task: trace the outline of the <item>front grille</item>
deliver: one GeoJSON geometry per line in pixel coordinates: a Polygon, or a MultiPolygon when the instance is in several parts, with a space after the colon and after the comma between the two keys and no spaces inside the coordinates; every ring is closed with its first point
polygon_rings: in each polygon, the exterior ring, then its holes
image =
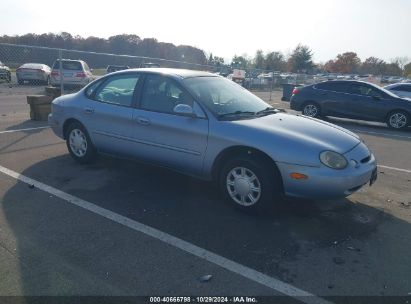
{"type": "Polygon", "coordinates": [[[371,159],[371,155],[370,155],[366,157],[361,160],[361,163],[366,163],[371,159]]]}

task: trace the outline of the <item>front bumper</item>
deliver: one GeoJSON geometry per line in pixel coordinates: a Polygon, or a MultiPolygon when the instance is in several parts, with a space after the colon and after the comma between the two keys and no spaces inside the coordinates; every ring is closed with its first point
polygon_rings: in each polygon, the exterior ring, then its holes
{"type": "Polygon", "coordinates": [[[283,179],[284,193],[289,196],[311,199],[333,199],[345,197],[359,190],[365,185],[374,183],[377,177],[377,164],[374,156],[362,142],[352,150],[344,155],[347,159],[349,163],[345,169],[341,170],[334,170],[323,165],[316,167],[312,167],[283,163],[276,163],[279,169],[283,179]],[[297,180],[290,177],[290,173],[297,172],[305,175],[309,178],[297,180]]]}
{"type": "Polygon", "coordinates": [[[50,113],[48,116],[48,123],[51,128],[56,135],[61,138],[64,139],[62,117],[59,115],[55,113],[50,113]]]}

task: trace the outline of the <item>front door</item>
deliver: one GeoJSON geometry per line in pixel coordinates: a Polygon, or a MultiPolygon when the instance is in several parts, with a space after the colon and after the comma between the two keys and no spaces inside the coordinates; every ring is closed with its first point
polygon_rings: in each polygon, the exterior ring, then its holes
{"type": "Polygon", "coordinates": [[[207,146],[208,134],[208,119],[204,113],[188,92],[183,89],[181,85],[171,78],[160,75],[148,74],[145,80],[138,108],[134,110],[133,117],[134,122],[133,135],[138,146],[135,151],[139,157],[161,165],[185,172],[194,175],[201,175],[203,167],[203,161],[207,146]],[[185,104],[189,105],[194,109],[195,115],[191,116],[187,116],[178,114],[173,111],[177,104],[185,104]]]}

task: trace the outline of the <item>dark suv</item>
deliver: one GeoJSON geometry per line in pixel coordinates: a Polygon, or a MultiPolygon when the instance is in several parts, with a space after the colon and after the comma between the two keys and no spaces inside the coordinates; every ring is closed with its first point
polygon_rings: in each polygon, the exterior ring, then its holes
{"type": "Polygon", "coordinates": [[[370,83],[358,81],[326,81],[317,84],[295,88],[292,93],[290,107],[294,110],[301,111],[305,115],[318,118],[321,117],[330,116],[373,121],[386,122],[390,128],[401,129],[405,128],[410,124],[411,112],[411,99],[401,98],[395,95],[389,91],[370,83]]]}

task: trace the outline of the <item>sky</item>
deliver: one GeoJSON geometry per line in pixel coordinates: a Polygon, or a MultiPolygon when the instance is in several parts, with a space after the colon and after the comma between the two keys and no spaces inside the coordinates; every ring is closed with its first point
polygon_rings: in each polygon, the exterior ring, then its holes
{"type": "Polygon", "coordinates": [[[67,32],[85,37],[94,36],[106,38],[118,34],[136,34],[142,38],[155,38],[160,41],[194,46],[214,55],[230,60],[233,56],[246,54],[252,58],[259,48],[265,52],[278,51],[288,54],[300,43],[309,46],[313,52],[315,62],[325,62],[346,51],[355,51],[363,61],[370,56],[375,56],[390,62],[393,58],[406,56],[411,58],[411,0],[288,0],[260,0],[256,1],[248,0],[151,0],[147,1],[129,0],[106,1],[84,0],[59,1],[55,0],[1,0],[0,9],[0,35],[18,35],[29,33],[67,32]]]}

